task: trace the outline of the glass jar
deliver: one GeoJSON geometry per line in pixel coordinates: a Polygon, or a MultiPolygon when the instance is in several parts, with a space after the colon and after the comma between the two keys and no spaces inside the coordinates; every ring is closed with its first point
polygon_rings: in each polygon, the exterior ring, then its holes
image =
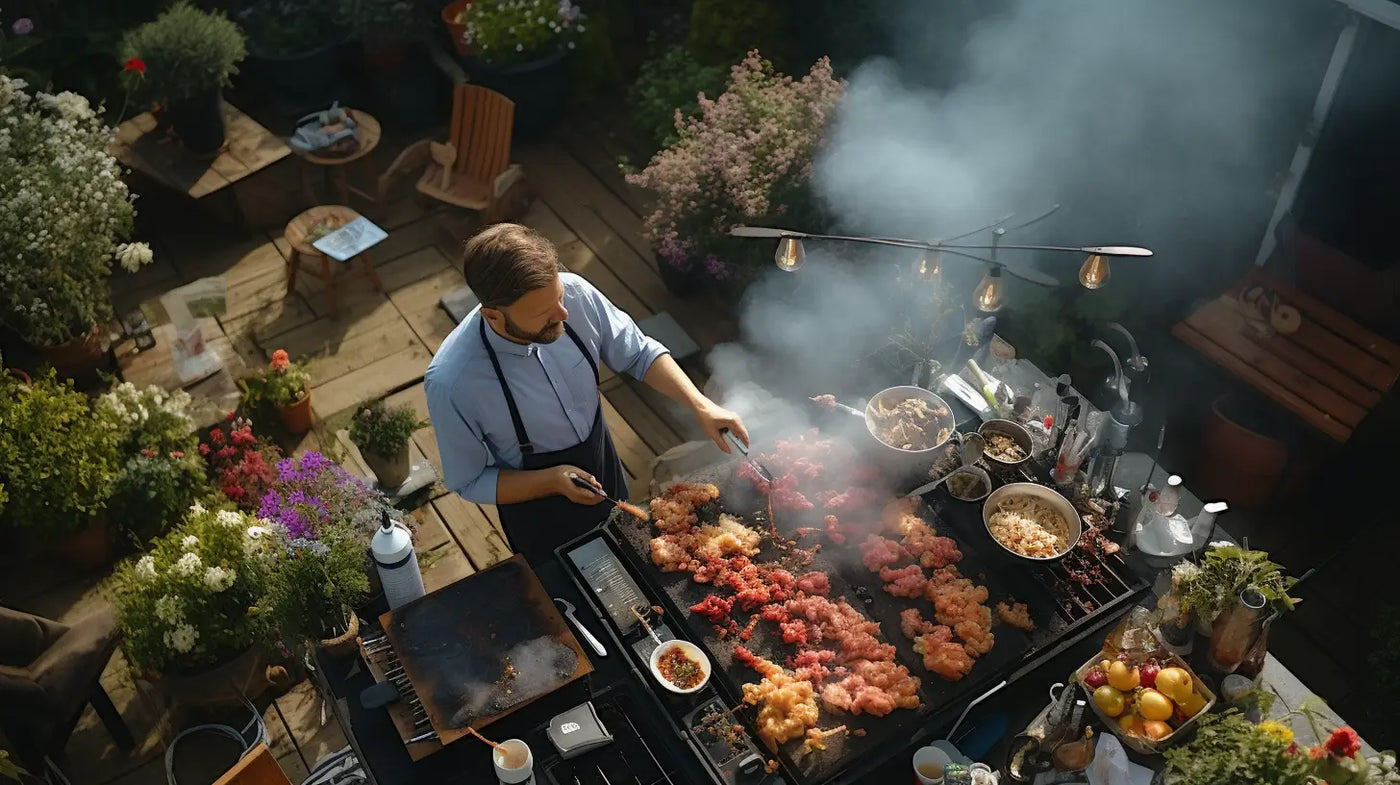
{"type": "Polygon", "coordinates": [[[1209,661],[1212,668],[1223,673],[1232,673],[1246,657],[1261,632],[1268,617],[1267,601],[1261,592],[1251,587],[1242,591],[1233,604],[1223,610],[1213,623],[1212,628],[1209,661]]]}

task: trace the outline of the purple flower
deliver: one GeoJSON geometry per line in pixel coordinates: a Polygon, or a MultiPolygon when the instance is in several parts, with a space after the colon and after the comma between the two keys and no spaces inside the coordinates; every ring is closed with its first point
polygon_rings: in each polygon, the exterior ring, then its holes
{"type": "Polygon", "coordinates": [[[33,32],[35,26],[32,20],[26,17],[21,17],[12,24],[13,33],[19,36],[24,36],[33,32]]]}

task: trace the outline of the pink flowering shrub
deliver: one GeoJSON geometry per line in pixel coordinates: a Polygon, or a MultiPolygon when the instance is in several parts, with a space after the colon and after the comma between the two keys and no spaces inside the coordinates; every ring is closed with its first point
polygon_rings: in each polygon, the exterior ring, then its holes
{"type": "Polygon", "coordinates": [[[658,153],[644,170],[628,175],[628,182],[654,192],[657,206],[644,222],[645,235],[664,262],[684,271],[698,270],[717,278],[743,277],[758,263],[771,257],[772,247],[727,236],[732,226],[776,224],[799,229],[813,229],[821,213],[810,186],[814,162],[826,126],[844,90],[844,82],[834,78],[829,60],[822,57],[801,80],[778,73],[754,51],[732,69],[726,91],[715,100],[699,95],[699,116],[686,120],[677,112],[678,141],[658,153]]]}

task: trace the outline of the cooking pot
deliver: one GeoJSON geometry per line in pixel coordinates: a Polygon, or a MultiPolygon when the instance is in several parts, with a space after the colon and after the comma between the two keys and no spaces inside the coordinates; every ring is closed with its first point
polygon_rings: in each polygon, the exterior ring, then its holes
{"type": "Polygon", "coordinates": [[[928,477],[929,470],[956,433],[956,421],[947,403],[938,395],[924,388],[912,386],[896,386],[881,391],[872,397],[865,407],[866,430],[869,435],[869,451],[880,466],[896,480],[928,477]],[[943,438],[931,447],[915,450],[906,449],[886,443],[877,435],[878,425],[875,414],[880,406],[890,410],[901,402],[911,398],[924,400],[936,414],[935,422],[925,430],[932,429],[934,433],[945,431],[943,438]]]}

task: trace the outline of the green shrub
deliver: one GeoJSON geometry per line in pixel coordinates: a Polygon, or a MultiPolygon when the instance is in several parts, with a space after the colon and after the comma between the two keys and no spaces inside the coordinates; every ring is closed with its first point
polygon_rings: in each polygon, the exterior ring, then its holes
{"type": "Polygon", "coordinates": [[[302,54],[316,50],[343,37],[344,31],[338,27],[334,5],[318,0],[260,0],[235,15],[236,20],[247,33],[250,51],[257,56],[288,56],[302,54]]]}
{"type": "Polygon", "coordinates": [[[414,431],[427,425],[427,421],[420,421],[409,406],[389,407],[380,399],[362,403],[358,408],[352,420],[349,434],[352,441],[361,451],[371,452],[382,457],[392,457],[407,445],[414,431]]]}
{"type": "Polygon", "coordinates": [[[725,89],[727,71],[724,67],[702,64],[682,45],[670,49],[661,57],[645,62],[629,93],[629,99],[637,127],[646,134],[656,149],[673,145],[678,139],[676,115],[678,109],[686,120],[699,114],[697,95],[701,93],[713,100],[725,89]]]}
{"type": "Polygon", "coordinates": [[[197,455],[177,451],[163,454],[147,450],[127,460],[114,485],[110,502],[109,525],[124,539],[139,549],[180,521],[189,507],[209,492],[204,461],[197,455]]]}
{"type": "Polygon", "coordinates": [[[687,46],[703,63],[726,67],[742,59],[748,51],[759,50],[781,71],[788,67],[792,45],[784,31],[788,29],[786,17],[776,0],[693,0],[687,46]]]}
{"type": "Polygon", "coordinates": [[[408,38],[419,38],[433,30],[431,23],[434,19],[422,4],[409,0],[337,0],[336,9],[339,25],[353,35],[370,37],[375,36],[401,35],[408,38]]]}
{"type": "Polygon", "coordinates": [[[182,390],[168,391],[154,385],[141,389],[128,382],[123,382],[98,398],[93,407],[97,422],[118,434],[118,449],[122,455],[129,457],[147,449],[163,454],[174,451],[193,452],[197,444],[193,419],[189,414],[191,399],[188,393],[182,390]]]}
{"type": "Polygon", "coordinates": [[[168,102],[188,98],[208,90],[230,86],[230,76],[238,72],[237,65],[246,55],[244,36],[238,27],[220,12],[206,12],[181,1],[152,21],[128,32],[121,41],[122,58],[138,58],[144,61],[146,70],[142,84],[144,93],[155,101],[168,102]]]}
{"type": "Polygon", "coordinates": [[[266,605],[269,616],[282,641],[294,650],[306,640],[321,640],[342,632],[351,609],[361,603],[369,591],[366,548],[348,522],[322,526],[314,538],[294,538],[288,539],[277,570],[269,576],[266,605]]]}
{"type": "Polygon", "coordinates": [[[51,368],[27,386],[11,382],[0,388],[0,482],[9,500],[0,515],[0,529],[27,531],[35,541],[54,540],[78,530],[106,509],[112,483],[120,467],[116,433],[94,425],[87,397],[75,391],[70,382],[59,382],[51,368]]]}

